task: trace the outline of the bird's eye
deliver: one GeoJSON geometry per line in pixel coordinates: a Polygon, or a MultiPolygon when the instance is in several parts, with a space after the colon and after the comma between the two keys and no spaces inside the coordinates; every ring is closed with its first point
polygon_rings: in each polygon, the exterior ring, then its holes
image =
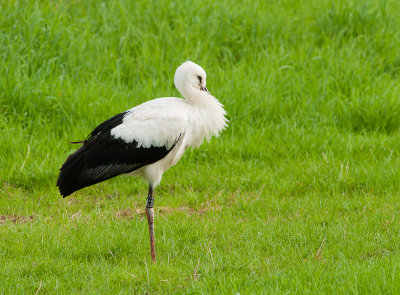
{"type": "Polygon", "coordinates": [[[198,75],[197,77],[200,83],[202,83],[202,77],[198,75]]]}

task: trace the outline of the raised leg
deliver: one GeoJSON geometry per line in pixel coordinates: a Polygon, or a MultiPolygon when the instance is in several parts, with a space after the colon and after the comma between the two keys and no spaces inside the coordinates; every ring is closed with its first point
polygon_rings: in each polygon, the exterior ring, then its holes
{"type": "Polygon", "coordinates": [[[150,238],[151,254],[152,259],[155,263],[156,259],[155,251],[154,232],[154,211],[153,206],[154,202],[153,193],[153,188],[150,184],[148,194],[146,206],[146,214],[148,222],[150,238]]]}

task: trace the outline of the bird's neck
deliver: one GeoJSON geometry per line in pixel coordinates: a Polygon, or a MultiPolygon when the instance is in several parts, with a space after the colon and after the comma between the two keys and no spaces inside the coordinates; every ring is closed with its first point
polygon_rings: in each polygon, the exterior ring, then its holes
{"type": "Polygon", "coordinates": [[[193,87],[189,87],[185,89],[184,88],[181,92],[184,97],[188,103],[193,104],[191,105],[200,107],[204,106],[205,107],[211,103],[212,104],[215,99],[212,95],[204,91],[199,90],[193,87]]]}
{"type": "Polygon", "coordinates": [[[226,113],[224,109],[222,104],[213,96],[206,92],[195,89],[187,93],[182,93],[189,104],[196,110],[193,115],[189,120],[190,121],[194,131],[193,131],[196,135],[192,145],[196,146],[200,145],[204,138],[207,140],[210,140],[211,136],[218,136],[221,130],[227,126],[227,120],[225,117],[226,113]]]}

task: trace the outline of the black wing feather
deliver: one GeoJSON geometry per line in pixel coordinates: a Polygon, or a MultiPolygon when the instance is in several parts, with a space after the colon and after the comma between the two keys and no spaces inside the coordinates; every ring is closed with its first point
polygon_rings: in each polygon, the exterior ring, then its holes
{"type": "Polygon", "coordinates": [[[92,137],[100,133],[100,132],[104,132],[110,130],[119,125],[123,122],[123,119],[128,112],[129,114],[129,111],[125,111],[116,115],[105,121],[99,125],[89,134],[85,140],[87,140],[92,137]]]}
{"type": "MultiPolygon", "coordinates": [[[[125,112],[117,115],[99,125],[89,135],[81,147],[68,157],[66,161],[61,168],[57,183],[62,196],[65,197],[80,189],[126,173],[132,172],[146,165],[151,164],[163,158],[173,149],[174,145],[168,149],[164,146],[160,147],[156,147],[152,146],[148,148],[138,147],[138,142],[127,143],[121,139],[115,139],[111,134],[111,129],[122,123],[125,112]]],[[[177,137],[176,143],[179,139],[177,137]]]]}

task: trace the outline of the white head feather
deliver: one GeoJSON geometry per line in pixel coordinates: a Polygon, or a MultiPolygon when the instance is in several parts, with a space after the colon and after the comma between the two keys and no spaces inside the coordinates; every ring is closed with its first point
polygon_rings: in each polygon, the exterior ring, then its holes
{"type": "Polygon", "coordinates": [[[206,73],[204,69],[200,66],[190,61],[187,61],[180,65],[177,69],[174,76],[174,83],[179,92],[187,99],[190,100],[196,96],[201,94],[201,92],[208,92],[206,85],[206,73]]]}

